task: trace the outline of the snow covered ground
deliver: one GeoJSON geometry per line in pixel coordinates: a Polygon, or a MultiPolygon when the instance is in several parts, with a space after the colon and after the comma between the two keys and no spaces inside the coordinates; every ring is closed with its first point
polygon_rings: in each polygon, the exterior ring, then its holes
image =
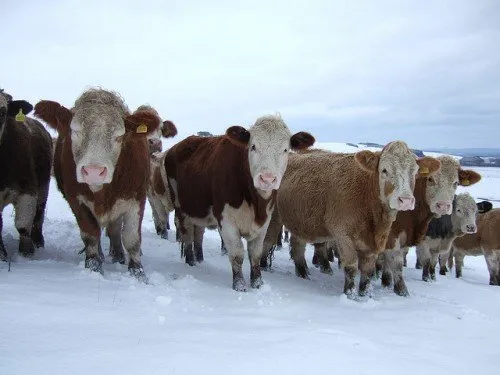
{"type": "MultiPolygon", "coordinates": [[[[433,283],[421,282],[421,271],[414,269],[415,253],[410,251],[405,275],[411,296],[406,298],[399,297],[375,283],[372,298],[361,301],[348,300],[342,293],[343,273],[334,265],[334,276],[323,275],[311,265],[311,280],[303,280],[296,277],[286,248],[276,253],[273,273],[264,273],[264,288],[242,294],[232,291],[230,266],[227,257],[220,255],[218,233],[207,230],[205,237],[205,262],[191,268],[181,261],[178,245],[155,235],[150,209],[147,205],[143,228],[143,266],[150,277],[151,285],[140,284],[128,275],[125,265],[104,264],[104,277],[84,270],[83,255],[77,254],[83,247],[75,221],[66,203],[52,182],[44,231],[47,247],[39,250],[32,261],[17,256],[17,234],[14,227],[11,207],[4,209],[4,242],[13,259],[9,273],[7,263],[0,263],[0,374],[49,374],[53,375],[104,374],[300,374],[340,373],[344,374],[439,374],[494,373],[498,371],[498,339],[500,335],[500,288],[488,285],[488,272],[483,258],[466,258],[463,279],[457,280],[453,275],[441,276],[433,283]]],[[[497,189],[500,176],[500,168],[476,168],[485,177],[479,184],[468,189],[474,197],[500,199],[497,189]]],[[[356,151],[347,149],[337,144],[335,151],[356,151]]],[[[309,247],[307,257],[309,265],[313,250],[309,247]]],[[[247,280],[249,272],[247,259],[244,265],[247,280]]],[[[107,252],[108,242],[105,238],[103,249],[107,252]]]]}

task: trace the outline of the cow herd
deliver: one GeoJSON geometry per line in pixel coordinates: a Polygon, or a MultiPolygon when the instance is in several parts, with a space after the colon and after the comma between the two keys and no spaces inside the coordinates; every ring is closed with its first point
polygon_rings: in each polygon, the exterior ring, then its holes
{"type": "MultiPolygon", "coordinates": [[[[290,234],[290,253],[298,277],[308,278],[309,272],[305,255],[306,244],[314,245],[313,264],[325,273],[333,272],[330,263],[337,257],[345,274],[344,294],[355,294],[355,275],[361,273],[357,293],[362,296],[370,292],[370,282],[380,278],[383,286],[392,286],[397,295],[408,295],[403,273],[409,247],[416,247],[418,268],[422,268],[423,281],[434,279],[438,260],[441,274],[445,274],[455,261],[456,276],[461,277],[464,255],[484,255],[490,274],[490,285],[500,285],[500,209],[493,209],[490,202],[476,203],[468,193],[455,194],[458,186],[469,186],[479,182],[482,176],[471,170],[464,170],[454,158],[447,156],[418,158],[403,141],[390,142],[379,152],[336,153],[311,148],[316,140],[307,131],[292,134],[280,115],[262,116],[249,128],[231,125],[222,136],[211,137],[189,136],[163,152],[161,137],[174,137],[178,131],[171,121],[162,121],[157,111],[148,105],[142,105],[132,112],[118,93],[97,88],[84,90],[70,109],[50,99],[40,101],[34,107],[34,118],[25,116],[33,110],[32,104],[0,91],[0,209],[11,203],[15,209],[15,226],[19,234],[19,253],[30,257],[37,247],[45,246],[42,229],[51,171],[76,220],[84,247],[85,267],[101,273],[104,256],[101,245],[102,231],[110,238],[109,255],[112,261],[127,265],[131,274],[145,283],[148,279],[141,262],[142,222],[147,199],[151,205],[156,232],[163,238],[168,238],[169,214],[173,211],[178,240],[186,263],[192,266],[204,260],[203,239],[205,228],[218,229],[232,268],[233,290],[246,291],[247,285],[242,269],[245,254],[244,239],[250,264],[250,286],[257,289],[263,284],[261,270],[269,268],[273,251],[281,241],[283,226],[290,234]],[[55,141],[37,118],[59,133],[55,141]]],[[[0,235],[0,260],[8,260],[8,255],[0,235]]],[[[0,232],[3,223],[0,210],[0,232]]]]}

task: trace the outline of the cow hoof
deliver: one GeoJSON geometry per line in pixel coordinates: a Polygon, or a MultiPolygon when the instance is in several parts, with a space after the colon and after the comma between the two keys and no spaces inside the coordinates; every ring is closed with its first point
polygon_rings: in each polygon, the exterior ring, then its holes
{"type": "Polygon", "coordinates": [[[309,272],[307,268],[307,266],[296,266],[295,269],[296,276],[305,279],[309,279],[309,272]]]}
{"type": "Polygon", "coordinates": [[[147,276],[142,267],[132,267],[134,268],[129,268],[129,271],[131,275],[132,276],[138,280],[139,282],[147,284],[149,283],[149,280],[147,276]]]}
{"type": "Polygon", "coordinates": [[[251,281],[251,287],[255,289],[258,289],[264,284],[262,279],[263,278],[259,277],[251,281]]]}
{"type": "Polygon", "coordinates": [[[394,293],[398,295],[398,296],[407,297],[409,296],[409,293],[407,288],[406,285],[402,284],[396,284],[394,287],[394,293]]]}
{"type": "Polygon", "coordinates": [[[415,269],[422,269],[422,267],[421,263],[417,261],[415,267],[415,269]]]}
{"type": "Polygon", "coordinates": [[[326,267],[322,266],[321,268],[320,266],[320,271],[321,273],[329,275],[333,275],[333,269],[329,266],[330,267],[326,267]]]}
{"type": "Polygon", "coordinates": [[[239,279],[234,281],[233,282],[233,287],[232,285],[233,290],[237,291],[238,292],[246,292],[247,290],[245,281],[243,279],[239,279]]]}
{"type": "Polygon", "coordinates": [[[426,275],[427,276],[423,276],[422,279],[424,282],[430,282],[430,277],[426,275]]]}
{"type": "Polygon", "coordinates": [[[44,246],[44,239],[43,235],[39,234],[32,233],[32,241],[35,247],[38,248],[43,248],[44,246]]]}
{"type": "Polygon", "coordinates": [[[164,230],[160,232],[160,236],[163,240],[164,239],[168,240],[168,230],[164,230]]]}
{"type": "Polygon", "coordinates": [[[381,280],[382,286],[386,287],[390,287],[392,283],[392,274],[388,272],[382,272],[382,275],[381,280]]]}
{"type": "Polygon", "coordinates": [[[123,254],[119,255],[113,255],[112,258],[112,263],[126,264],[125,263],[125,258],[123,254]]]}
{"type": "Polygon", "coordinates": [[[447,272],[447,269],[445,268],[441,268],[439,273],[441,274],[439,275],[445,276],[447,272]]]}
{"type": "Polygon", "coordinates": [[[0,261],[7,261],[8,255],[4,246],[3,244],[4,243],[0,244],[0,261]]]}
{"type": "Polygon", "coordinates": [[[94,257],[93,258],[89,258],[85,260],[85,268],[87,268],[91,271],[100,273],[102,270],[102,262],[98,259],[94,257]]]}

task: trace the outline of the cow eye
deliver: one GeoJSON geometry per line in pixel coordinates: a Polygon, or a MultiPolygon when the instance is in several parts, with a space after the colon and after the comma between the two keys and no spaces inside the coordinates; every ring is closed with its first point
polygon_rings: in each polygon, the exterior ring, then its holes
{"type": "Polygon", "coordinates": [[[386,175],[388,174],[387,170],[385,167],[382,171],[383,174],[386,175]]]}
{"type": "Polygon", "coordinates": [[[254,143],[251,147],[251,151],[256,151],[256,147],[254,143]]]}
{"type": "Polygon", "coordinates": [[[455,188],[458,187],[458,182],[454,182],[453,185],[455,188]]]}
{"type": "Polygon", "coordinates": [[[428,177],[428,179],[427,179],[429,183],[433,184],[434,182],[434,181],[433,177],[428,177]]]}
{"type": "Polygon", "coordinates": [[[288,149],[285,148],[284,152],[286,153],[287,151],[288,153],[288,149]]]}

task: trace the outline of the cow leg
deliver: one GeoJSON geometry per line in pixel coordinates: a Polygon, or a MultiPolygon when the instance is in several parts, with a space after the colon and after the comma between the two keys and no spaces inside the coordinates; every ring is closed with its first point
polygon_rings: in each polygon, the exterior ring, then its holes
{"type": "MultiPolygon", "coordinates": [[[[455,265],[455,274],[456,278],[458,278],[462,277],[462,270],[464,258],[464,255],[461,253],[454,251],[455,265]]],[[[448,260],[448,264],[450,263],[448,260]]]]}
{"type": "Polygon", "coordinates": [[[449,252],[447,262],[448,270],[449,268],[450,272],[453,267],[453,261],[455,250],[453,246],[452,246],[449,252]]]}
{"type": "Polygon", "coordinates": [[[3,228],[3,222],[2,213],[0,210],[0,261],[6,261],[8,257],[7,250],[6,252],[5,246],[3,242],[3,238],[2,234],[3,228]]]}
{"type": "Polygon", "coordinates": [[[430,262],[429,273],[432,280],[436,280],[436,267],[438,263],[439,255],[439,251],[435,250],[433,251],[431,251],[431,260],[430,262]]]}
{"type": "Polygon", "coordinates": [[[430,281],[431,256],[430,250],[428,246],[423,245],[421,246],[417,246],[416,251],[416,253],[419,258],[422,265],[422,280],[426,282],[430,281]]]}
{"type": "MultiPolygon", "coordinates": [[[[376,260],[374,278],[378,279],[380,278],[384,267],[385,257],[384,252],[383,252],[379,254],[376,260]]],[[[392,278],[392,273],[391,275],[391,280],[392,278]]]]}
{"type": "Polygon", "coordinates": [[[164,239],[168,239],[168,211],[167,213],[163,204],[160,199],[153,194],[150,195],[148,195],[148,200],[152,210],[153,218],[154,223],[157,235],[164,239]]]}
{"type": "Polygon", "coordinates": [[[169,212],[166,212],[166,229],[168,230],[172,229],[170,228],[169,217],[170,217],[169,212]]]}
{"type": "Polygon", "coordinates": [[[49,187],[48,183],[44,186],[38,191],[37,203],[33,225],[31,235],[34,246],[38,248],[40,247],[44,247],[43,224],[44,223],[46,204],[48,195],[49,187]]]}
{"type": "Polygon", "coordinates": [[[182,230],[181,230],[179,218],[177,213],[174,213],[174,224],[176,228],[176,242],[182,243],[182,230]]]}
{"type": "Polygon", "coordinates": [[[422,269],[422,265],[421,260],[418,253],[416,253],[416,258],[415,269],[422,269]]]}
{"type": "Polygon", "coordinates": [[[290,255],[295,264],[295,270],[296,276],[306,279],[308,279],[309,272],[305,258],[306,242],[305,242],[293,234],[290,238],[290,255]]]}
{"type": "Polygon", "coordinates": [[[267,231],[266,228],[262,228],[262,231],[260,235],[254,239],[247,242],[248,253],[250,264],[250,268],[251,288],[260,288],[263,284],[260,267],[261,258],[262,258],[263,245],[265,237],[267,231]]]}
{"type": "Polygon", "coordinates": [[[279,233],[277,237],[277,241],[276,243],[277,247],[282,248],[282,228],[281,228],[279,233]]]}
{"type": "Polygon", "coordinates": [[[358,293],[361,296],[365,296],[370,291],[370,287],[371,279],[375,271],[375,264],[378,257],[376,253],[368,253],[359,251],[358,254],[358,265],[360,273],[360,277],[358,293]]]}
{"type": "Polygon", "coordinates": [[[341,259],[340,257],[340,253],[338,248],[336,244],[335,244],[333,248],[333,253],[335,258],[336,256],[338,260],[338,268],[340,269],[342,265],[341,259]]]}
{"type": "Polygon", "coordinates": [[[289,243],[289,232],[285,227],[284,230],[285,228],[284,233],[284,241],[285,243],[289,243]]]}
{"type": "Polygon", "coordinates": [[[203,254],[203,238],[205,230],[205,227],[195,225],[193,229],[194,239],[194,247],[195,257],[197,262],[203,262],[204,259],[203,254]]]}
{"type": "Polygon", "coordinates": [[[329,262],[334,262],[335,258],[334,253],[334,247],[333,242],[326,242],[326,246],[327,258],[329,262]]]}
{"type": "Polygon", "coordinates": [[[260,265],[261,270],[266,270],[270,269],[271,265],[271,260],[270,255],[274,250],[276,246],[276,239],[278,234],[282,228],[283,225],[280,218],[278,211],[275,209],[272,214],[271,218],[264,240],[263,249],[261,258],[260,265]]]}
{"type": "Polygon", "coordinates": [[[393,251],[394,250],[387,250],[381,254],[383,262],[382,267],[382,276],[381,280],[382,286],[387,287],[391,286],[393,282],[393,275],[392,271],[393,269],[392,260],[393,256],[389,253],[393,251]]]}
{"type": "Polygon", "coordinates": [[[445,252],[447,253],[440,253],[439,255],[440,275],[446,275],[446,274],[448,271],[448,269],[446,265],[447,260],[449,257],[449,252],[445,252]]]}
{"type": "Polygon", "coordinates": [[[408,247],[404,247],[402,250],[403,256],[403,267],[407,267],[407,257],[409,250],[409,248],[408,247]]]}
{"type": "Polygon", "coordinates": [[[125,264],[125,256],[123,247],[122,242],[122,232],[123,218],[119,216],[119,218],[111,222],[110,223],[107,228],[107,232],[110,240],[109,256],[110,254],[113,264],[117,262],[121,264],[125,264]]]}
{"type": "Polygon", "coordinates": [[[36,211],[37,201],[37,196],[25,194],[23,194],[18,197],[14,203],[15,213],[15,225],[20,237],[19,244],[19,251],[22,256],[32,256],[35,250],[31,234],[31,232],[36,211]]]}
{"type": "Polygon", "coordinates": [[[128,268],[131,275],[143,282],[148,282],[147,277],[143,269],[140,258],[141,248],[141,229],[144,210],[145,200],[141,202],[134,201],[131,206],[123,216],[122,242],[129,255],[129,261],[128,268]]]}
{"type": "Polygon", "coordinates": [[[221,225],[221,232],[222,238],[228,249],[228,256],[232,267],[233,281],[232,288],[236,291],[246,291],[246,283],[242,271],[242,267],[245,251],[238,228],[231,222],[223,219],[221,225]]]}
{"type": "MultiPolygon", "coordinates": [[[[330,264],[328,257],[328,243],[326,242],[324,243],[318,243],[314,244],[314,254],[317,258],[317,266],[319,266],[321,272],[325,274],[329,274],[329,275],[333,274],[333,271],[330,264]]],[[[313,258],[313,265],[314,263],[314,256],[313,258]]]]}
{"type": "Polygon", "coordinates": [[[218,230],[221,241],[221,255],[227,255],[228,253],[228,251],[222,238],[221,233],[219,228],[218,230]]]}
{"type": "Polygon", "coordinates": [[[403,249],[394,249],[392,250],[386,250],[384,253],[384,259],[385,257],[384,265],[385,269],[382,275],[382,284],[385,286],[389,286],[391,280],[394,284],[393,289],[394,293],[400,296],[408,296],[409,293],[404,280],[403,275],[404,254],[403,249]],[[386,272],[390,269],[390,273],[386,272]]]}
{"type": "Polygon", "coordinates": [[[489,285],[500,285],[499,272],[500,274],[500,260],[497,256],[496,252],[494,251],[484,251],[485,258],[489,272],[490,276],[489,285]]]}

